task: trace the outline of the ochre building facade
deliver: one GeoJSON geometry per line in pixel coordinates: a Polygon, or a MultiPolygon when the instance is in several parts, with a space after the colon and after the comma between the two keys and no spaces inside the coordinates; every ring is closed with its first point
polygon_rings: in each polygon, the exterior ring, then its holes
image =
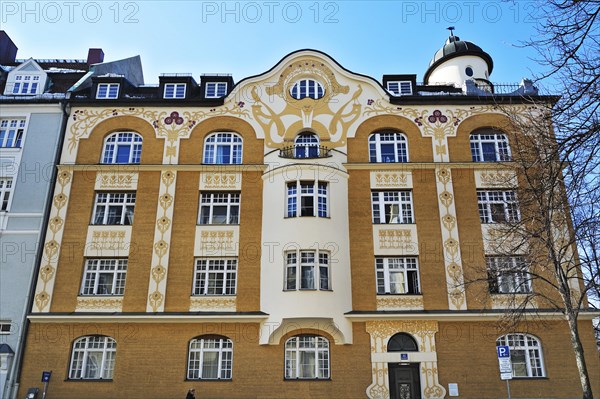
{"type": "MultiPolygon", "coordinates": [[[[496,345],[510,345],[512,353],[511,396],[523,398],[567,398],[579,396],[580,384],[564,318],[539,303],[536,320],[508,333],[497,326],[509,295],[537,290],[527,285],[526,273],[470,286],[466,281],[498,262],[519,262],[522,256],[506,257],[493,251],[493,226],[517,212],[511,198],[510,131],[503,130],[507,120],[494,104],[500,96],[472,95],[460,87],[438,85],[439,69],[457,67],[486,83],[493,64],[481,49],[454,53],[434,60],[425,85],[416,85],[414,75],[385,75],[383,82],[348,71],[327,55],[310,49],[291,53],[266,73],[234,83],[229,76],[203,76],[199,85],[190,77],[162,75],[159,88],[137,87],[114,75],[95,78],[90,88],[72,93],[72,102],[34,298],[19,397],[31,386],[38,386],[42,370],[52,370],[50,398],[176,398],[195,387],[199,398],[495,398],[506,394],[506,382],[500,379],[496,345]]],[[[590,319],[582,315],[581,332],[595,391],[600,391],[599,364],[590,319]]]]}

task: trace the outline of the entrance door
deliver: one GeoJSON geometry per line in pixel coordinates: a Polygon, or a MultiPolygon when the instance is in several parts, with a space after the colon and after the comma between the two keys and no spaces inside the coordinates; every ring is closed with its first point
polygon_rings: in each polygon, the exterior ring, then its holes
{"type": "Polygon", "coordinates": [[[399,365],[395,363],[388,364],[389,373],[390,399],[421,399],[420,377],[419,368],[419,363],[414,363],[407,365],[399,365]]]}

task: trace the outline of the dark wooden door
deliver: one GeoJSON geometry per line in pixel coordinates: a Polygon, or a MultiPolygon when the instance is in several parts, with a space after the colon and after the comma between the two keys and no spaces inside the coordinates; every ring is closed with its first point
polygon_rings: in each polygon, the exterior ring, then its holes
{"type": "Polygon", "coordinates": [[[407,365],[400,365],[392,363],[388,364],[389,371],[390,399],[421,399],[419,364],[415,363],[407,365]]]}

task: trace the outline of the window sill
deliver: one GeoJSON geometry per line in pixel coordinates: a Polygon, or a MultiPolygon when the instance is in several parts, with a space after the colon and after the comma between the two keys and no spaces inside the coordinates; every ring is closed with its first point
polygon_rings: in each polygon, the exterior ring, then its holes
{"type": "Polygon", "coordinates": [[[421,297],[424,295],[421,293],[377,293],[377,296],[414,296],[421,297]]]}
{"type": "Polygon", "coordinates": [[[226,378],[218,379],[200,379],[202,378],[195,379],[191,379],[187,378],[183,381],[188,382],[232,382],[233,380],[232,378],[224,379],[226,378]]]}
{"type": "Polygon", "coordinates": [[[322,381],[326,382],[327,381],[332,381],[331,377],[327,378],[284,378],[283,380],[286,382],[305,382],[309,381],[311,382],[322,381]]]}
{"type": "Polygon", "coordinates": [[[519,376],[520,377],[514,376],[513,375],[512,380],[547,380],[551,379],[547,377],[529,377],[519,376]]]}
{"type": "Polygon", "coordinates": [[[237,223],[204,223],[206,224],[197,223],[198,228],[199,227],[204,226],[238,226],[241,224],[237,223]]]}
{"type": "Polygon", "coordinates": [[[416,225],[417,223],[413,221],[414,222],[408,223],[371,223],[374,225],[404,225],[402,226],[416,225]]]}
{"type": "Polygon", "coordinates": [[[191,297],[194,298],[214,297],[216,298],[225,297],[230,298],[235,297],[238,295],[236,294],[192,294],[191,297]]]}
{"type": "Polygon", "coordinates": [[[299,215],[301,216],[284,216],[284,219],[288,219],[303,218],[314,218],[327,219],[331,219],[331,217],[329,216],[321,216],[307,215],[303,215],[305,216],[299,215]]]}

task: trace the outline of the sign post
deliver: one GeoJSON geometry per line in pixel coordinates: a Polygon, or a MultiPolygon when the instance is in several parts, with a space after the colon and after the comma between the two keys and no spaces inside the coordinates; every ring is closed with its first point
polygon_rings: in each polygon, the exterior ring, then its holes
{"type": "Polygon", "coordinates": [[[501,380],[506,380],[507,388],[508,399],[511,399],[510,386],[509,382],[512,378],[512,365],[510,355],[510,350],[509,346],[497,346],[497,354],[499,363],[500,375],[501,380]]]}
{"type": "Polygon", "coordinates": [[[42,376],[41,382],[44,382],[44,387],[42,399],[45,399],[46,397],[48,384],[50,380],[52,373],[52,371],[43,371],[42,376]]]}

